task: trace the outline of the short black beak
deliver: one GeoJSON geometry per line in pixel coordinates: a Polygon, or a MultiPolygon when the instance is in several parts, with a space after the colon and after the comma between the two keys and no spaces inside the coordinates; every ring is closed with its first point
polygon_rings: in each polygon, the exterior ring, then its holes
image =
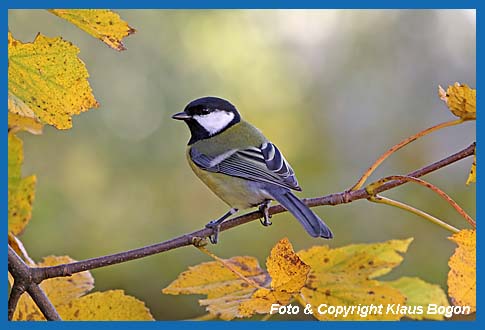
{"type": "Polygon", "coordinates": [[[183,111],[178,113],[177,113],[173,115],[172,116],[173,119],[180,120],[187,120],[193,118],[190,115],[183,111]]]}

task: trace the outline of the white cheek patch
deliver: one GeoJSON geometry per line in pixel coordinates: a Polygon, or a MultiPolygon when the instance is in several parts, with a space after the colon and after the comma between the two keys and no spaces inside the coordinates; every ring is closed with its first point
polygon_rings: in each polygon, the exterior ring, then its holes
{"type": "Polygon", "coordinates": [[[211,136],[221,131],[226,128],[229,123],[234,119],[234,113],[221,110],[217,110],[205,115],[196,115],[192,118],[197,121],[211,136]]]}

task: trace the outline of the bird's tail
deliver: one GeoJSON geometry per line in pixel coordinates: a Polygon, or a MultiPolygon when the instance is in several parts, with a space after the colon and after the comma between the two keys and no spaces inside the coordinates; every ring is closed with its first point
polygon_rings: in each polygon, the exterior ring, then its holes
{"type": "Polygon", "coordinates": [[[309,234],[313,237],[322,237],[328,239],[332,238],[333,235],[329,227],[302,201],[289,190],[275,189],[269,193],[298,220],[309,234]]]}

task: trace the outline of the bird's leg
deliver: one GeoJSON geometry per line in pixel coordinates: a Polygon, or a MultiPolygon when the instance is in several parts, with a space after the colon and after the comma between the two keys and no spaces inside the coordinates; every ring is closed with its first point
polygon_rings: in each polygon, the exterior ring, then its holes
{"type": "Polygon", "coordinates": [[[235,208],[231,208],[228,212],[218,219],[210,221],[211,222],[207,223],[205,227],[208,228],[212,229],[213,231],[212,235],[208,236],[212,244],[217,244],[218,240],[218,236],[220,231],[220,226],[225,219],[226,219],[238,211],[239,210],[235,208]]]}
{"type": "Polygon", "coordinates": [[[259,220],[263,226],[269,226],[273,223],[269,220],[271,217],[271,215],[269,215],[268,211],[271,200],[267,200],[264,202],[259,206],[259,210],[262,214],[264,218],[259,220]]]}

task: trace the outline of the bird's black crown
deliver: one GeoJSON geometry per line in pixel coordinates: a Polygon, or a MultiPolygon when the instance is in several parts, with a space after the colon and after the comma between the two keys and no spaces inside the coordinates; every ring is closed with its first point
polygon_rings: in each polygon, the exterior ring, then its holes
{"type": "Polygon", "coordinates": [[[234,105],[228,101],[224,99],[216,97],[202,97],[192,101],[185,107],[184,112],[185,112],[191,115],[202,115],[206,114],[215,110],[223,110],[228,112],[232,112],[239,117],[239,113],[234,105]]]}
{"type": "Polygon", "coordinates": [[[192,117],[197,116],[201,116],[208,115],[212,112],[219,111],[224,111],[235,114],[232,120],[224,129],[222,129],[215,134],[219,134],[241,121],[240,114],[234,105],[228,101],[224,99],[216,97],[203,97],[192,101],[185,107],[183,112],[175,115],[171,118],[184,120],[188,126],[191,132],[191,138],[188,144],[190,145],[200,140],[209,138],[213,136],[192,117]]]}

